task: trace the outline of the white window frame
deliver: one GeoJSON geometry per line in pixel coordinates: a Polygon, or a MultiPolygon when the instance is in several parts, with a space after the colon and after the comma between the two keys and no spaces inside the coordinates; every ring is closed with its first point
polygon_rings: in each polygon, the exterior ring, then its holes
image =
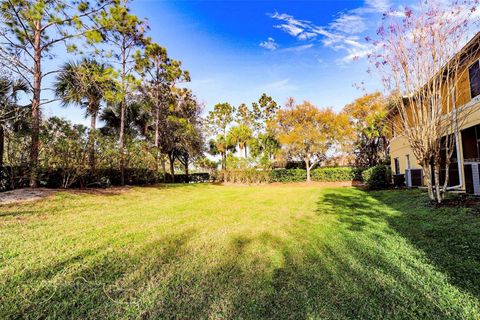
{"type": "Polygon", "coordinates": [[[480,68],[480,59],[477,59],[477,60],[473,62],[469,65],[468,64],[467,70],[469,86],[468,89],[470,97],[470,100],[472,100],[477,97],[480,97],[480,94],[474,97],[472,97],[471,82],[469,69],[475,64],[478,64],[479,70],[480,68]]]}

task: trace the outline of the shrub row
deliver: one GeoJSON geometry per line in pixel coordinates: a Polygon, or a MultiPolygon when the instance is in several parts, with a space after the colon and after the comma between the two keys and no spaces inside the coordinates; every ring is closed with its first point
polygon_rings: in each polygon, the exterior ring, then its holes
{"type": "MultiPolygon", "coordinates": [[[[38,173],[39,182],[40,186],[48,188],[72,188],[103,187],[116,186],[121,184],[121,172],[117,169],[97,169],[93,172],[89,171],[85,173],[74,175],[68,170],[60,168],[54,169],[40,169],[38,173]]],[[[126,168],[124,174],[126,185],[145,185],[165,182],[170,184],[172,181],[171,175],[168,174],[164,177],[162,173],[158,173],[152,170],[141,168],[126,168]]],[[[4,167],[0,174],[0,191],[4,191],[19,188],[28,187],[29,177],[28,168],[22,167],[4,167]]],[[[182,174],[175,174],[174,183],[190,183],[211,182],[211,177],[209,173],[193,173],[188,175],[182,174]]]]}
{"type": "Polygon", "coordinates": [[[273,182],[282,182],[286,183],[291,182],[301,182],[306,180],[306,170],[300,169],[275,169],[270,172],[270,181],[273,182]]]}
{"type": "MultiPolygon", "coordinates": [[[[324,182],[348,181],[355,180],[362,180],[361,172],[362,174],[363,169],[359,168],[345,167],[325,167],[321,168],[315,169],[311,171],[311,178],[313,181],[324,182]]],[[[272,179],[270,180],[273,182],[300,182],[306,180],[306,170],[296,169],[278,169],[272,171],[271,175],[272,179]]]]}
{"type": "MultiPolygon", "coordinates": [[[[220,181],[231,183],[264,183],[279,182],[283,183],[296,182],[302,182],[306,180],[306,170],[298,169],[281,169],[265,170],[248,169],[244,170],[231,170],[223,171],[220,177],[220,181]]],[[[313,181],[324,182],[349,181],[354,180],[362,180],[362,170],[364,169],[347,167],[327,167],[311,170],[311,177],[313,181]]]]}
{"type": "Polygon", "coordinates": [[[323,168],[316,169],[311,171],[312,180],[316,181],[327,182],[344,181],[355,180],[362,181],[362,173],[363,169],[359,168],[345,167],[327,167],[323,168]]]}
{"type": "Polygon", "coordinates": [[[230,170],[222,171],[219,176],[219,180],[223,182],[230,183],[255,184],[262,183],[269,183],[271,180],[270,175],[270,171],[266,170],[246,169],[242,170],[230,170]]]}

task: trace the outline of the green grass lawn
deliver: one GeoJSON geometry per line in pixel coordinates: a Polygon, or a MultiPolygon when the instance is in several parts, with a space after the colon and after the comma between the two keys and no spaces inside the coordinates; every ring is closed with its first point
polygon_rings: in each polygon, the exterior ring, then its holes
{"type": "Polygon", "coordinates": [[[424,196],[417,191],[395,191],[367,192],[352,188],[321,188],[313,186],[270,186],[246,187],[202,185],[136,188],[128,192],[115,195],[99,195],[60,193],[52,199],[21,205],[0,207],[0,319],[36,318],[69,319],[102,318],[259,319],[480,319],[480,217],[462,208],[431,209],[424,196]]]}

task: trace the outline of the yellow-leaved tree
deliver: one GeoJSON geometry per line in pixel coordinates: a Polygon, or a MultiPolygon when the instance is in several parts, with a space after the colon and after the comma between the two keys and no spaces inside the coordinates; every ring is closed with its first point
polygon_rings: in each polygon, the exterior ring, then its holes
{"type": "Polygon", "coordinates": [[[282,151],[287,157],[293,159],[299,159],[305,162],[307,174],[307,182],[311,182],[311,169],[321,161],[325,160],[330,152],[334,152],[334,147],[341,142],[342,137],[346,135],[346,130],[350,130],[348,119],[345,114],[337,114],[330,108],[325,108],[319,109],[309,102],[305,101],[301,104],[296,105],[292,99],[289,99],[285,108],[278,111],[275,123],[276,132],[279,140],[282,146],[282,151]]]}

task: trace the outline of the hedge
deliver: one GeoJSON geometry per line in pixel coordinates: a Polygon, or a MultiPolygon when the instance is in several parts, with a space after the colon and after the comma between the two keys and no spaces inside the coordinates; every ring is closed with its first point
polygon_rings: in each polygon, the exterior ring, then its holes
{"type": "MultiPolygon", "coordinates": [[[[323,182],[349,181],[354,180],[361,180],[361,173],[363,169],[359,168],[345,167],[325,167],[321,168],[315,169],[311,171],[311,177],[312,181],[323,182]]],[[[296,169],[279,169],[271,171],[272,182],[301,182],[306,180],[306,170],[296,169]]]]}
{"type": "MultiPolygon", "coordinates": [[[[282,183],[297,182],[302,182],[306,181],[306,170],[298,169],[274,169],[269,171],[265,170],[248,169],[244,170],[231,170],[223,171],[220,175],[219,180],[224,182],[233,183],[265,183],[278,182],[282,183]]],[[[349,181],[354,180],[361,180],[363,169],[359,168],[343,167],[325,167],[312,170],[311,173],[311,177],[313,181],[324,182],[349,181]]]]}
{"type": "MultiPolygon", "coordinates": [[[[66,180],[70,172],[61,168],[41,168],[38,172],[39,186],[49,188],[71,188],[104,187],[115,186],[121,184],[121,173],[119,169],[96,169],[93,173],[89,170],[85,173],[74,176],[70,180],[66,180]]],[[[164,178],[163,173],[159,173],[152,170],[141,168],[126,168],[124,174],[126,185],[146,185],[165,182],[168,183],[172,182],[171,175],[167,174],[164,178]]],[[[28,187],[29,178],[28,168],[24,167],[4,167],[0,174],[0,191],[4,191],[19,188],[28,187]]],[[[175,174],[175,183],[194,183],[209,182],[212,180],[209,173],[193,173],[188,175],[182,174],[175,174]]]]}
{"type": "Polygon", "coordinates": [[[348,167],[327,167],[323,168],[312,170],[311,175],[312,181],[330,182],[341,181],[358,180],[362,180],[359,178],[359,172],[361,172],[361,169],[348,167]]]}
{"type": "Polygon", "coordinates": [[[262,183],[267,183],[271,182],[270,171],[266,170],[246,169],[242,170],[230,170],[222,171],[219,177],[219,181],[230,183],[255,184],[262,183]]]}
{"type": "MultiPolygon", "coordinates": [[[[278,169],[268,170],[246,169],[244,170],[229,170],[220,172],[212,176],[208,173],[194,173],[187,176],[183,174],[176,174],[174,179],[175,183],[193,183],[210,182],[214,180],[232,183],[255,184],[277,182],[285,183],[292,182],[306,182],[306,170],[300,169],[278,169]]],[[[39,170],[39,175],[40,186],[51,188],[57,188],[70,187],[74,188],[97,187],[104,187],[120,185],[121,179],[120,171],[116,169],[98,169],[93,173],[89,171],[65,182],[65,177],[69,172],[62,169],[44,169],[39,170]]],[[[363,169],[347,167],[325,167],[312,170],[311,177],[313,181],[326,182],[361,180],[363,169]]],[[[164,182],[169,183],[173,182],[169,173],[165,177],[160,173],[147,169],[127,168],[125,172],[125,185],[145,185],[164,182]]],[[[0,174],[0,191],[28,186],[28,168],[14,167],[5,167],[0,174]]],[[[371,177],[367,173],[366,178],[371,177]]]]}
{"type": "Polygon", "coordinates": [[[273,182],[302,182],[306,180],[306,170],[300,169],[275,169],[277,170],[272,170],[270,173],[270,181],[273,182]]]}
{"type": "Polygon", "coordinates": [[[369,189],[381,189],[386,188],[390,185],[391,179],[391,172],[390,168],[385,165],[379,165],[367,169],[363,171],[362,176],[363,176],[363,180],[369,189]]]}

